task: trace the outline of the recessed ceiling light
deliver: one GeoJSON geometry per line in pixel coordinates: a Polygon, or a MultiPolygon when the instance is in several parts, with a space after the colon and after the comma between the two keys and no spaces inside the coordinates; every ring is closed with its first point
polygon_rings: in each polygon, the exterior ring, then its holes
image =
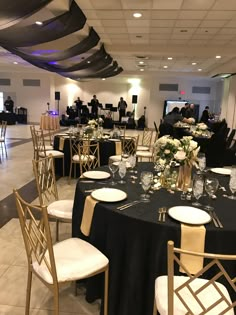
{"type": "Polygon", "coordinates": [[[39,25],[43,25],[43,22],[39,21],[36,21],[35,24],[39,25]]]}
{"type": "Polygon", "coordinates": [[[198,71],[202,71],[201,67],[200,69],[199,67],[198,71]]]}
{"type": "Polygon", "coordinates": [[[137,12],[133,14],[133,17],[138,18],[142,17],[142,14],[138,12],[137,12]]]}
{"type": "Polygon", "coordinates": [[[139,61],[139,64],[144,64],[144,61],[139,61]]]}
{"type": "Polygon", "coordinates": [[[165,68],[165,69],[169,67],[166,65],[164,65],[163,68],[165,68]]]}
{"type": "Polygon", "coordinates": [[[171,57],[166,58],[169,60],[170,60],[174,59],[171,57]]]}
{"type": "Polygon", "coordinates": [[[142,69],[141,67],[140,71],[144,71],[143,67],[142,69]]]}
{"type": "Polygon", "coordinates": [[[88,60],[87,62],[88,64],[92,62],[88,60]]]}
{"type": "Polygon", "coordinates": [[[13,61],[13,64],[17,64],[19,63],[15,61],[14,63],[13,61]]]}
{"type": "Polygon", "coordinates": [[[185,29],[181,29],[183,30],[180,30],[180,32],[187,32],[189,31],[185,29]]]}
{"type": "Polygon", "coordinates": [[[102,78],[102,80],[106,80],[106,78],[102,78]]]}
{"type": "Polygon", "coordinates": [[[140,35],[136,35],[136,38],[142,38],[142,36],[140,35]]]}
{"type": "Polygon", "coordinates": [[[221,57],[222,56],[218,55],[214,58],[219,59],[221,59],[221,57]]]}
{"type": "Polygon", "coordinates": [[[196,65],[197,63],[196,62],[192,62],[192,65],[196,65]]]}

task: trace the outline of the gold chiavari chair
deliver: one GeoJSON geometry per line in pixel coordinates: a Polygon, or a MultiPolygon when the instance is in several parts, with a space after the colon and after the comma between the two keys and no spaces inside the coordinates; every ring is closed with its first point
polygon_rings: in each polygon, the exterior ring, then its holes
{"type": "Polygon", "coordinates": [[[155,289],[154,314],[156,315],[156,308],[161,315],[165,314],[172,315],[176,314],[181,315],[187,314],[191,315],[202,314],[208,314],[221,315],[225,314],[230,315],[234,315],[234,309],[236,306],[236,281],[235,272],[233,277],[228,273],[224,267],[224,261],[236,261],[236,255],[222,255],[218,254],[193,252],[174,247],[173,241],[168,241],[168,275],[158,277],[155,282],[155,289]],[[186,266],[180,261],[180,255],[195,256],[205,258],[205,266],[194,275],[191,274],[186,266]],[[234,291],[234,300],[232,301],[228,291],[224,285],[217,281],[221,281],[223,278],[234,291]],[[186,274],[186,276],[175,276],[174,272],[176,265],[182,268],[182,269],[186,274]],[[211,277],[207,279],[203,279],[206,272],[211,273],[211,277]]]}
{"type": "Polygon", "coordinates": [[[60,200],[59,197],[56,182],[54,167],[54,160],[52,155],[48,156],[48,157],[37,160],[32,161],[33,165],[33,169],[36,182],[40,206],[47,205],[48,215],[56,220],[56,242],[59,238],[59,222],[71,222],[72,218],[73,201],[72,199],[60,200]]]}
{"type": "MultiPolygon", "coordinates": [[[[34,129],[34,138],[36,150],[35,151],[35,159],[38,160],[38,159],[47,157],[50,155],[52,155],[54,159],[61,159],[62,161],[62,165],[63,175],[64,177],[64,153],[58,150],[51,150],[50,148],[48,151],[45,145],[45,140],[43,130],[38,130],[34,129]]],[[[33,128],[32,129],[33,131],[33,128]]]]}
{"type": "Polygon", "coordinates": [[[147,144],[143,146],[143,145],[137,147],[137,151],[136,153],[137,159],[141,161],[144,159],[144,160],[153,161],[154,150],[154,146],[153,146],[157,139],[158,135],[158,132],[157,134],[153,128],[150,134],[148,130],[147,133],[147,141],[145,142],[146,141],[142,142],[147,144]],[[146,149],[144,151],[144,148],[148,148],[146,149]],[[151,138],[150,136],[151,134],[151,138]],[[154,135],[154,139],[153,137],[154,135]]]}
{"type": "Polygon", "coordinates": [[[139,138],[139,136],[134,136],[130,137],[126,136],[128,137],[122,137],[121,140],[121,144],[122,154],[115,155],[108,157],[115,162],[121,161],[122,158],[128,158],[130,154],[131,155],[135,155],[136,154],[139,138]]]}
{"type": "Polygon", "coordinates": [[[14,190],[15,199],[21,228],[27,256],[28,266],[28,275],[26,295],[26,303],[25,314],[29,315],[30,311],[30,303],[32,280],[33,273],[53,294],[54,300],[54,314],[59,315],[59,289],[63,284],[90,277],[105,272],[104,289],[104,310],[103,315],[108,315],[108,278],[109,262],[106,256],[93,246],[87,242],[78,238],[70,238],[58,243],[54,245],[52,243],[47,207],[45,206],[39,207],[29,204],[21,198],[18,192],[14,190]]]}

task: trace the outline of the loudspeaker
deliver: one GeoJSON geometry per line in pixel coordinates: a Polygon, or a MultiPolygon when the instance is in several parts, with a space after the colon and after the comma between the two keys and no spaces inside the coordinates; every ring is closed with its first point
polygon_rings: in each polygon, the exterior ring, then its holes
{"type": "Polygon", "coordinates": [[[137,104],[138,95],[137,97],[137,95],[132,95],[132,104],[137,104]]]}
{"type": "Polygon", "coordinates": [[[55,93],[55,100],[60,100],[60,93],[61,92],[57,91],[55,93]]]}

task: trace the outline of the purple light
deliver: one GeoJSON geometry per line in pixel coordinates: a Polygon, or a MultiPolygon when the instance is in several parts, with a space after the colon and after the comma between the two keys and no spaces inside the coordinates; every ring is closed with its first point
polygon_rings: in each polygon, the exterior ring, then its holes
{"type": "Polygon", "coordinates": [[[59,63],[55,61],[51,61],[49,62],[48,63],[48,64],[53,65],[55,65],[59,63]]]}
{"type": "Polygon", "coordinates": [[[38,56],[48,54],[50,54],[55,53],[60,51],[58,50],[36,50],[34,51],[30,54],[38,56]]]}

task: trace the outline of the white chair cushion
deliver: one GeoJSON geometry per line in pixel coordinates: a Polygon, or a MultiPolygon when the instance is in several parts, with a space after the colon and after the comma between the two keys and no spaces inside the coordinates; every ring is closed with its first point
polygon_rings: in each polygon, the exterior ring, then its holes
{"type": "MultiPolygon", "coordinates": [[[[80,160],[83,162],[88,160],[88,156],[81,155],[81,160],[79,156],[80,155],[74,155],[72,159],[74,160],[72,161],[80,162],[80,160]]],[[[92,160],[96,159],[95,158],[95,156],[91,155],[89,155],[89,159],[92,160]]]]}
{"type": "MultiPolygon", "coordinates": [[[[87,242],[78,238],[71,238],[58,243],[53,246],[58,282],[78,280],[84,278],[108,265],[109,262],[106,256],[102,254],[99,250],[87,242]]],[[[44,262],[40,266],[37,261],[33,261],[33,268],[38,275],[42,278],[48,283],[52,284],[53,282],[52,278],[44,262]]],[[[46,257],[48,257],[48,253],[46,253],[46,257]]]]}
{"type": "Polygon", "coordinates": [[[47,150],[46,152],[46,156],[49,156],[50,154],[54,157],[60,157],[64,156],[64,153],[56,150],[47,150]]]}
{"type": "Polygon", "coordinates": [[[114,155],[112,156],[111,156],[108,158],[115,162],[117,162],[121,161],[121,155],[114,155]]]}
{"type": "Polygon", "coordinates": [[[75,201],[71,200],[57,200],[48,205],[47,209],[50,216],[51,215],[57,217],[57,218],[72,219],[72,215],[73,203],[75,201]]]}
{"type": "Polygon", "coordinates": [[[53,150],[53,146],[51,145],[45,145],[45,150],[53,150]]]}
{"type": "Polygon", "coordinates": [[[149,147],[147,146],[138,145],[137,147],[137,151],[148,151],[149,149],[149,147]]]}
{"type": "Polygon", "coordinates": [[[137,151],[136,154],[137,157],[148,157],[146,158],[151,157],[152,157],[153,153],[149,151],[137,151]]]}
{"type": "MultiPolygon", "coordinates": [[[[168,276],[161,276],[156,279],[155,284],[155,296],[157,308],[161,315],[168,315],[168,276]]],[[[205,307],[208,307],[218,300],[220,297],[219,293],[216,290],[213,285],[211,285],[201,292],[198,296],[201,301],[205,307]]],[[[187,288],[185,288],[181,291],[181,295],[184,299],[192,311],[194,315],[199,315],[202,311],[199,305],[196,301],[192,296],[187,288]]],[[[174,299],[174,315],[185,315],[187,311],[183,304],[175,294],[174,299]]],[[[226,302],[220,302],[222,303],[217,305],[217,306],[207,313],[207,315],[215,315],[219,314],[224,310],[226,306],[226,302]]],[[[185,282],[190,278],[186,276],[174,276],[174,288],[176,288],[185,282]]],[[[204,279],[196,278],[192,284],[191,287],[195,290],[208,281],[204,279]]],[[[227,299],[227,300],[231,302],[229,294],[226,288],[220,282],[215,282],[220,290],[224,295],[227,299]]],[[[224,314],[230,315],[234,315],[234,311],[231,310],[224,314]]]]}

